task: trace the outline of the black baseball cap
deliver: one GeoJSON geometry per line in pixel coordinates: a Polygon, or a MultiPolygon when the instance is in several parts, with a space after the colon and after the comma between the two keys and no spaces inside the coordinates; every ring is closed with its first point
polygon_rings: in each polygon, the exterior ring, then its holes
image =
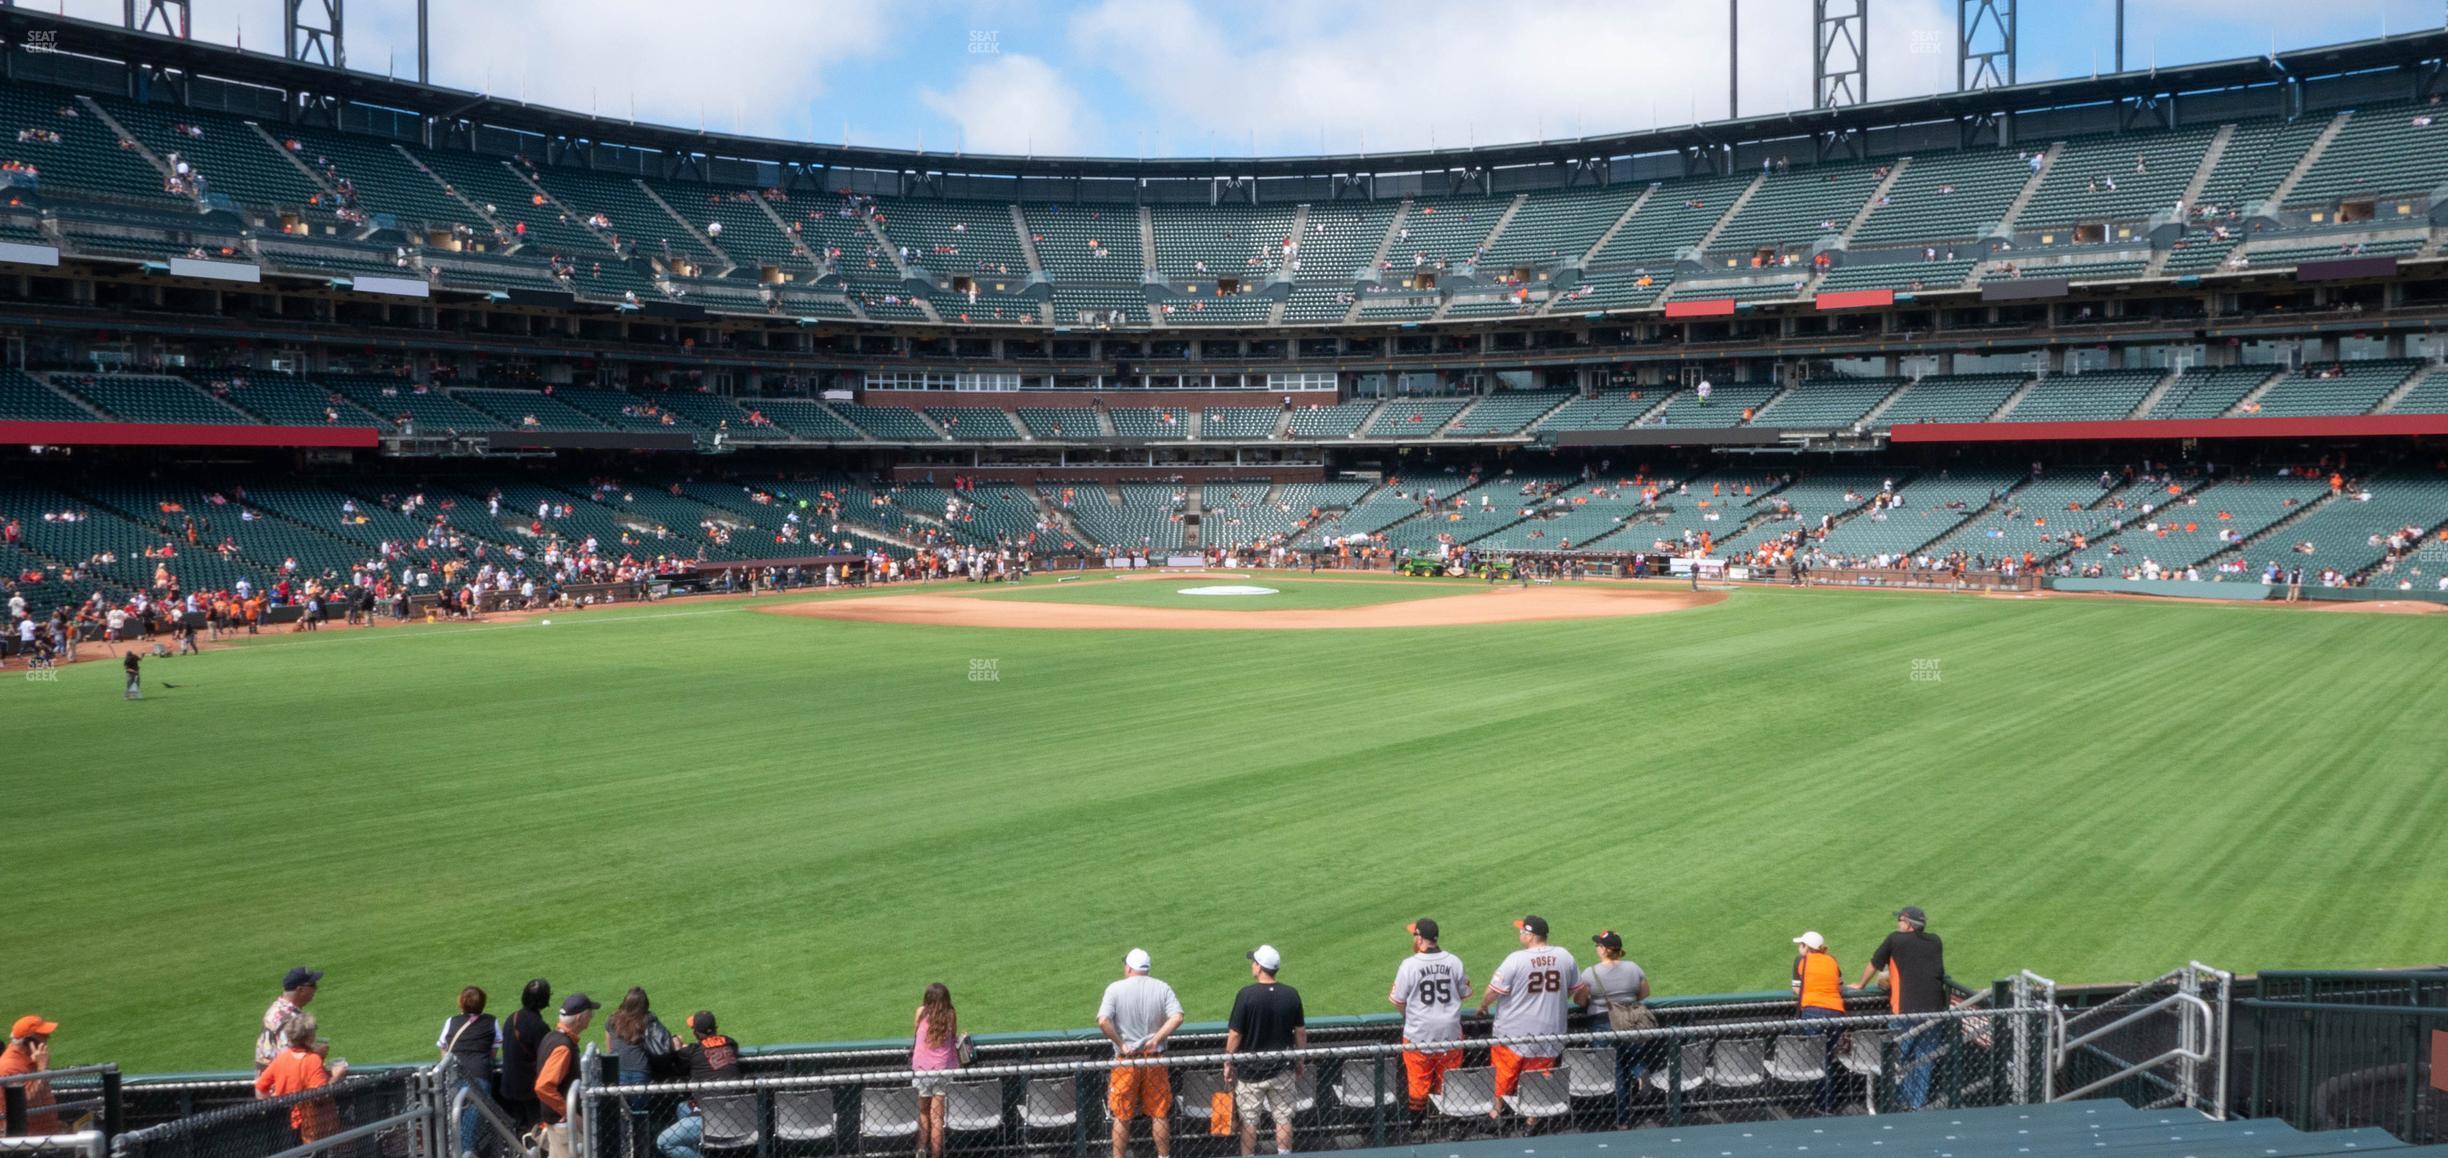
{"type": "Polygon", "coordinates": [[[1924,910],[1917,906],[1906,906],[1899,909],[1893,914],[1895,918],[1908,921],[1916,926],[1926,926],[1927,918],[1924,910]]]}
{"type": "Polygon", "coordinates": [[[1420,918],[1407,926],[1407,931],[1420,938],[1433,942],[1439,940],[1439,927],[1436,921],[1430,918],[1420,918]]]}
{"type": "Polygon", "coordinates": [[[711,1035],[717,1032],[716,1015],[710,1011],[701,1010],[691,1015],[686,1024],[698,1035],[711,1035]]]}
{"type": "Polygon", "coordinates": [[[1622,938],[1619,934],[1611,930],[1606,930],[1595,935],[1591,938],[1594,945],[1615,950],[1621,950],[1623,946],[1622,938]]]}
{"type": "Polygon", "coordinates": [[[1541,938],[1547,937],[1549,933],[1548,923],[1541,917],[1532,914],[1514,922],[1515,927],[1519,930],[1527,931],[1541,938]]]}
{"type": "Polygon", "coordinates": [[[560,1015],[566,1017],[601,1008],[600,1004],[581,992],[573,992],[565,997],[560,1008],[560,1015]]]}
{"type": "Polygon", "coordinates": [[[316,985],[325,974],[321,971],[301,966],[287,970],[281,987],[285,991],[291,990],[307,985],[316,985]]]}

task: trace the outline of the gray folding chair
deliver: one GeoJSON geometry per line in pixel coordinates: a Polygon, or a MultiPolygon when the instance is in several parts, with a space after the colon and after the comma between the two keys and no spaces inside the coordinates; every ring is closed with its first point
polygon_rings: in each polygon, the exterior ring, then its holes
{"type": "Polygon", "coordinates": [[[1765,1060],[1766,1071],[1770,1077],[1781,1083],[1798,1084],[1815,1083],[1826,1075],[1826,1038],[1812,1035],[1787,1035],[1776,1038],[1765,1060]]]}
{"type": "Polygon", "coordinates": [[[1000,1082],[995,1080],[951,1083],[946,1096],[945,1127],[950,1132],[975,1133],[995,1131],[1003,1128],[1005,1121],[1000,1082]]]}
{"type": "Polygon", "coordinates": [[[1563,1055],[1563,1072],[1567,1075],[1569,1096],[1576,1098],[1612,1097],[1615,1086],[1615,1060],[1613,1048],[1567,1048],[1563,1055]]]}
{"type": "Polygon", "coordinates": [[[1220,1070],[1198,1070],[1178,1073],[1175,1087],[1179,1116],[1203,1124],[1213,1121],[1213,1095],[1228,1090],[1220,1070]]]}
{"type": "MultiPolygon", "coordinates": [[[[1683,1042],[1680,1047],[1680,1080],[1674,1082],[1684,1094],[1705,1086],[1709,1080],[1708,1065],[1711,1055],[1711,1045],[1707,1040],[1683,1042]]],[[[1668,1066],[1660,1065],[1647,1075],[1646,1081],[1655,1090],[1662,1094],[1667,1093],[1673,1076],[1668,1066]]]]}
{"type": "Polygon", "coordinates": [[[704,1150],[753,1149],[761,1142],[757,1100],[753,1095],[730,1096],[708,1096],[698,1100],[698,1109],[703,1121],[703,1131],[700,1148],[704,1150]]]}
{"type": "Polygon", "coordinates": [[[1709,1082],[1722,1089],[1747,1090],[1762,1085],[1766,1078],[1764,1062],[1765,1043],[1758,1039],[1719,1039],[1714,1045],[1708,1068],[1709,1082]]]}
{"type": "Polygon", "coordinates": [[[1077,1120],[1077,1092],[1074,1077],[1033,1079],[1025,1086],[1022,1100],[1017,1110],[1023,1128],[1031,1130],[1069,1129],[1077,1120]]]}
{"type": "Polygon", "coordinates": [[[1571,1113],[1569,1082],[1566,1075],[1552,1070],[1522,1073],[1515,1093],[1505,1097],[1507,1106],[1522,1117],[1536,1119],[1569,1117],[1571,1113]]]}
{"type": "Polygon", "coordinates": [[[774,1132],[777,1139],[785,1143],[804,1144],[823,1142],[833,1138],[837,1131],[835,1093],[832,1089],[777,1092],[774,1096],[774,1132]]]}
{"type": "Polygon", "coordinates": [[[1307,1114],[1314,1110],[1317,1104],[1318,1090],[1314,1070],[1304,1066],[1302,1070],[1294,1079],[1292,1094],[1295,1115],[1307,1114]]]}
{"type": "Polygon", "coordinates": [[[911,1086],[869,1086],[861,1093],[860,1130],[862,1138],[898,1138],[914,1136],[918,1129],[918,1094],[911,1086]]]}
{"type": "Polygon", "coordinates": [[[1375,1065],[1370,1060],[1355,1058],[1343,1062],[1333,1088],[1336,1102],[1346,1110],[1369,1111],[1375,1105],[1394,1106],[1402,1099],[1406,1078],[1398,1060],[1389,1059],[1386,1068],[1384,1089],[1380,1092],[1376,1087],[1375,1065]]]}
{"type": "Polygon", "coordinates": [[[1430,1095],[1430,1102],[1438,1114],[1445,1117],[1469,1119],[1489,1116],[1496,1108],[1494,1069],[1487,1067],[1455,1068],[1444,1075],[1441,1092],[1430,1095]]]}
{"type": "Polygon", "coordinates": [[[1891,1033],[1885,1030],[1858,1029],[1847,1032],[1843,1050],[1838,1056],[1839,1065],[1847,1072],[1864,1079],[1864,1106],[1871,1113],[1876,1113],[1877,1080],[1881,1072],[1882,1053],[1891,1033]]]}

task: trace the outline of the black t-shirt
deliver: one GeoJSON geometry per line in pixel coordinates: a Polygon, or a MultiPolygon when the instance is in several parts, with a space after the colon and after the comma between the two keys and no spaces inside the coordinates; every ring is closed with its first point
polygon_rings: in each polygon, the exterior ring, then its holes
{"type": "Polygon", "coordinates": [[[1945,971],[1942,940],[1925,930],[1892,932],[1871,956],[1870,965],[1875,969],[1890,970],[1891,1010],[1898,1013],[1920,1013],[1943,1012],[1949,1007],[1944,986],[1945,971]]]}
{"type": "Polygon", "coordinates": [[[543,1039],[551,1030],[537,1011],[522,1007],[506,1021],[502,1051],[500,1077],[504,1098],[515,1101],[528,1101],[534,1099],[533,1086],[540,1059],[538,1053],[543,1039]]]}
{"type": "Polygon", "coordinates": [[[719,1033],[685,1045],[679,1048],[691,1081],[727,1080],[738,1076],[739,1052],[737,1042],[719,1033]]]}
{"type": "MultiPolygon", "coordinates": [[[[1295,988],[1278,983],[1253,983],[1238,991],[1228,1022],[1228,1029],[1239,1033],[1241,1051],[1264,1052],[1287,1050],[1295,1047],[1295,1031],[1306,1024],[1301,999],[1295,988]]],[[[1248,1080],[1265,1080],[1291,1067],[1288,1061],[1265,1060],[1234,1063],[1237,1077],[1248,1080]]]]}

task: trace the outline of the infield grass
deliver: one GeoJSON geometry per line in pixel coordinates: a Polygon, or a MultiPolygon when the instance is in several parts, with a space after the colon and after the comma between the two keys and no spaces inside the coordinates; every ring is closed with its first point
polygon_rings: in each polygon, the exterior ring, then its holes
{"type": "Polygon", "coordinates": [[[897,1035],[927,981],[947,981],[975,1032],[1085,1026],[1127,948],[1147,947],[1196,1020],[1221,1018],[1254,944],[1273,942],[1314,1014],[1380,1011],[1408,919],[1433,915],[1479,981],[1512,944],[1511,919],[1537,912],[1581,955],[1599,926],[1618,928],[1663,995],[1783,987],[1795,934],[1824,931],[1851,979],[1899,904],[1926,906],[1958,978],[1978,983],[2027,966],[2069,982],[2149,977],[2194,957],[2227,968],[2406,964],[2448,958],[2448,779],[2438,774],[2448,730],[2448,620],[2144,602],[1745,590],[1710,608],[1640,618],[1356,632],[1048,632],[870,624],[758,614],[749,601],[682,602],[521,623],[325,632],[147,664],[148,699],[122,703],[116,663],[85,663],[41,684],[7,673],[0,699],[28,742],[1,768],[14,932],[0,1000],[60,1020],[55,1062],[118,1061],[133,1071],[245,1068],[259,1015],[289,965],[330,970],[315,1009],[339,1052],[359,1061],[425,1059],[461,985],[483,984],[503,1011],[531,975],[608,1000],[642,983],[669,1020],[708,1007],[749,1044],[897,1035]]]}

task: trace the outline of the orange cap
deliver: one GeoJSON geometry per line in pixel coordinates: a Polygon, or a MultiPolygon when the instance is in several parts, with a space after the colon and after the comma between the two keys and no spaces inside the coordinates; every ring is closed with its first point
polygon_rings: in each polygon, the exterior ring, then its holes
{"type": "Polygon", "coordinates": [[[49,1035],[55,1032],[58,1027],[56,1022],[48,1021],[37,1015],[30,1014],[21,1017],[14,1022],[9,1035],[13,1038],[20,1038],[49,1035]]]}

